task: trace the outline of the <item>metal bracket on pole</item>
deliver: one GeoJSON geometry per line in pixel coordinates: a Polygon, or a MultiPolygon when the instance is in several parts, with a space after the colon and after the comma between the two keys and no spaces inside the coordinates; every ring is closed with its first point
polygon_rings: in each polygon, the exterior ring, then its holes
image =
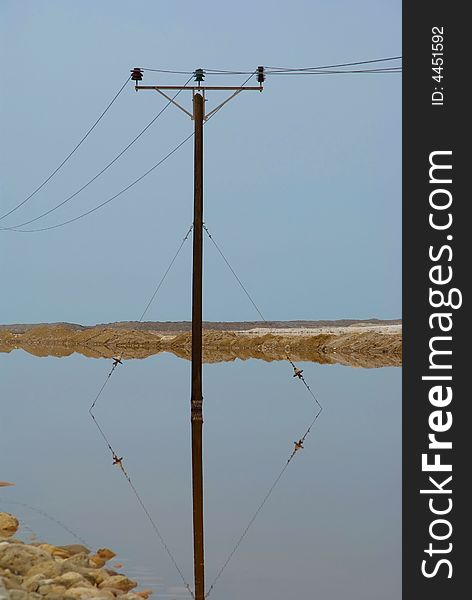
{"type": "Polygon", "coordinates": [[[236,90],[233,94],[211,111],[204,117],[205,121],[207,120],[219,110],[227,103],[236,96],[244,90],[240,89],[236,90]]]}
{"type": "Polygon", "coordinates": [[[215,114],[226,104],[240,93],[247,90],[256,91],[262,91],[263,89],[262,84],[258,87],[252,86],[241,86],[237,87],[233,86],[150,86],[136,85],[134,90],[154,90],[158,92],[170,102],[191,118],[194,121],[194,116],[191,112],[187,110],[162,90],[191,90],[193,95],[200,92],[203,96],[206,103],[205,94],[205,90],[228,91],[234,91],[234,93],[207,114],[204,114],[203,119],[205,122],[215,114]]]}
{"type": "Polygon", "coordinates": [[[185,113],[193,120],[193,114],[188,111],[184,108],[172,98],[165,93],[160,89],[156,87],[155,90],[163,96],[170,102],[176,106],[185,113]]]}

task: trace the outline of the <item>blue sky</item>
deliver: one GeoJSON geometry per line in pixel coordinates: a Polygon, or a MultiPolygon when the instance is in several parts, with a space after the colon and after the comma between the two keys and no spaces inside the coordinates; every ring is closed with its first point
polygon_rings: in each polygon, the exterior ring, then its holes
{"type": "MultiPolygon", "coordinates": [[[[401,316],[401,75],[329,75],[269,78],[264,93],[246,92],[223,109],[205,128],[205,221],[268,319],[397,318],[401,316]]],[[[0,7],[3,85],[1,95],[1,170],[0,205],[2,213],[19,203],[53,170],[92,124],[135,66],[189,70],[196,68],[251,69],[258,65],[300,67],[394,56],[401,54],[401,4],[396,1],[265,2],[193,2],[165,3],[145,1],[17,2],[2,0],[0,7]]],[[[0,301],[0,322],[67,321],[89,323],[137,319],[191,222],[193,197],[192,144],[187,144],[145,180],[100,211],[73,224],[49,232],[29,234],[0,231],[2,293],[0,301]]],[[[33,198],[1,224],[12,225],[32,218],[63,200],[94,175],[126,145],[164,106],[163,98],[152,92],[135,93],[130,85],[70,162],[33,198]]],[[[176,109],[170,107],[129,151],[97,181],[61,209],[37,223],[47,226],[71,218],[113,195],[153,165],[191,132],[192,122],[176,109]]],[[[259,318],[212,247],[205,246],[205,318],[209,320],[250,320],[259,318]]],[[[190,317],[190,242],[186,246],[158,299],[148,314],[149,320],[184,320],[190,317]]],[[[145,83],[183,83],[186,78],[146,73],[145,83]]],[[[221,100],[217,95],[208,97],[208,105],[221,100]]],[[[241,77],[224,82],[239,85],[241,77]]]]}

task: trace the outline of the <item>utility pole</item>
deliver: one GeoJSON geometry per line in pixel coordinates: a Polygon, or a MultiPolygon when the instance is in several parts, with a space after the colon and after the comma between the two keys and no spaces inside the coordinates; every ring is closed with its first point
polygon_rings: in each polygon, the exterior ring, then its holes
{"type": "Polygon", "coordinates": [[[204,561],[203,472],[203,441],[202,437],[203,421],[202,366],[202,292],[203,258],[203,124],[228,102],[244,90],[262,91],[265,78],[263,67],[258,67],[254,74],[257,75],[259,86],[202,86],[205,74],[203,69],[196,69],[194,73],[196,86],[150,86],[138,85],[144,75],[142,69],[136,68],[131,71],[131,78],[135,83],[135,90],[155,90],[187,115],[194,121],[194,205],[193,240],[192,318],[191,412],[192,462],[193,525],[195,600],[205,600],[204,561]],[[205,115],[205,94],[206,90],[233,91],[231,95],[212,110],[205,115]],[[194,111],[190,112],[175,101],[175,97],[169,97],[164,90],[192,90],[194,111]]]}
{"type": "Polygon", "coordinates": [[[193,97],[193,108],[195,137],[194,144],[194,206],[192,312],[192,333],[191,418],[192,440],[192,478],[193,500],[194,557],[195,600],[204,599],[204,539],[203,516],[203,473],[202,450],[203,405],[202,384],[202,270],[203,248],[203,131],[204,97],[199,93],[195,93],[193,97]]]}

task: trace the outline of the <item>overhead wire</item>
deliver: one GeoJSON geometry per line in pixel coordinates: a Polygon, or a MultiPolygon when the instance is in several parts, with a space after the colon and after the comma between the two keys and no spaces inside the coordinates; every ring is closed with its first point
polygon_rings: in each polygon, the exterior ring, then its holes
{"type": "Polygon", "coordinates": [[[14,231],[24,233],[40,232],[47,231],[67,225],[85,217],[93,213],[114,200],[126,192],[146,177],[163,163],[178,150],[189,140],[193,137],[194,133],[192,132],[166,155],[159,161],[139,177],[108,199],[89,210],[75,217],[51,226],[31,229],[6,228],[14,231]]]}
{"type": "Polygon", "coordinates": [[[349,74],[378,74],[401,73],[403,69],[400,67],[392,67],[394,68],[374,69],[352,70],[327,70],[311,71],[295,72],[291,71],[283,72],[284,71],[269,73],[268,75],[280,76],[317,75],[349,74]]]}
{"type": "Polygon", "coordinates": [[[124,89],[132,76],[128,76],[126,80],[102,113],[72,150],[51,174],[27,197],[13,208],[7,212],[0,216],[0,220],[4,219],[25,204],[43,188],[66,163],[73,155],[92,132],[108,111],[124,89]]]}
{"type": "MultiPolygon", "coordinates": [[[[316,71],[341,67],[354,66],[376,63],[383,62],[387,62],[402,59],[402,55],[389,57],[358,61],[331,64],[327,65],[319,65],[314,67],[290,68],[270,66],[265,66],[265,74],[270,75],[278,73],[297,72],[316,71]]],[[[209,75],[249,75],[253,71],[242,69],[235,69],[231,70],[219,69],[203,68],[203,72],[209,75]]],[[[191,74],[195,71],[184,71],[143,67],[142,71],[159,72],[170,74],[191,74]]]]}
{"type": "Polygon", "coordinates": [[[387,62],[402,59],[401,55],[397,56],[375,59],[360,61],[340,63],[325,65],[318,66],[314,67],[294,68],[277,67],[271,66],[265,67],[268,69],[274,71],[306,71],[327,69],[340,67],[353,66],[382,62],[387,62]]]}
{"type": "MultiPolygon", "coordinates": [[[[93,177],[72,194],[55,206],[32,219],[26,221],[9,227],[0,227],[0,229],[20,231],[20,228],[30,224],[52,213],[70,201],[95,181],[104,173],[130,148],[134,145],[165,111],[176,97],[180,94],[191,79],[191,76],[182,87],[164,106],[156,115],[125,147],[121,152],[117,155],[102,169],[93,177]]],[[[44,229],[39,229],[36,231],[41,231],[44,229]]]]}
{"type": "Polygon", "coordinates": [[[194,75],[194,71],[182,71],[176,70],[160,69],[152,68],[140,67],[140,71],[159,72],[169,74],[177,74],[194,75]]]}
{"type": "MultiPolygon", "coordinates": [[[[169,158],[188,141],[194,136],[194,132],[192,132],[165,156],[147,171],[113,196],[89,210],[75,217],[59,223],[57,224],[40,228],[26,229],[22,229],[18,227],[12,227],[4,228],[0,227],[0,230],[8,230],[23,233],[31,233],[48,231],[54,229],[59,228],[74,222],[87,216],[98,210],[111,202],[123,194],[147,176],[169,158]]],[[[241,87],[247,83],[256,72],[252,72],[242,85],[241,87]]],[[[219,109],[208,118],[208,123],[211,119],[220,109],[219,109]]],[[[36,217],[35,221],[40,217],[36,217]]],[[[169,105],[170,101],[166,106],[167,107],[169,105]]],[[[188,80],[185,85],[186,86],[189,80],[188,80]]],[[[176,94],[173,99],[178,95],[176,94]]]]}
{"type": "MultiPolygon", "coordinates": [[[[73,194],[51,209],[28,221],[9,227],[0,227],[1,230],[10,230],[25,233],[46,231],[67,225],[96,211],[124,193],[144,178],[192,137],[193,133],[186,138],[171,152],[144,174],[112,197],[89,210],[73,218],[51,226],[26,230],[21,228],[34,222],[48,215],[68,202],[94,181],[120,158],[125,151],[135,143],[171,103],[170,99],[165,106],[147,126],[120,153],[93,178],[73,194]]],[[[286,69],[279,67],[266,67],[266,74],[282,75],[295,73],[302,74],[324,74],[347,73],[392,73],[401,72],[401,67],[358,70],[336,71],[330,71],[326,70],[334,67],[351,66],[396,60],[403,57],[396,56],[370,60],[323,65],[317,67],[297,68],[286,69]]],[[[242,86],[254,75],[256,71],[229,71],[205,69],[212,74],[250,74],[242,86]]],[[[189,71],[174,71],[166,69],[156,69],[145,68],[141,70],[181,74],[190,74],[190,78],[185,83],[184,87],[188,84],[194,73],[189,71]]],[[[176,97],[183,90],[179,90],[172,100],[176,97]]],[[[212,114],[208,120],[212,119],[212,114]]]]}

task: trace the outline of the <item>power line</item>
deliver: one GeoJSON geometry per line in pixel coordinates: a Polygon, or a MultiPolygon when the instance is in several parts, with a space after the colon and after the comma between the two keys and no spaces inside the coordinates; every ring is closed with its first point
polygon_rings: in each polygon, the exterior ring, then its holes
{"type": "Polygon", "coordinates": [[[0,216],[0,220],[10,215],[27,202],[51,180],[54,176],[66,163],[83,143],[108,111],[124,89],[130,79],[130,75],[102,113],[74,148],[51,174],[26,198],[12,209],[6,213],[0,216]]]}
{"type": "Polygon", "coordinates": [[[169,74],[177,74],[194,75],[194,71],[182,71],[174,70],[160,69],[150,68],[140,67],[140,70],[145,71],[155,72],[159,72],[169,74]]]}
{"type": "MultiPolygon", "coordinates": [[[[73,194],[51,209],[32,219],[23,223],[10,227],[5,227],[0,229],[17,231],[23,233],[47,231],[53,229],[66,225],[82,218],[94,212],[104,206],[129,189],[161,163],[159,163],[152,168],[142,176],[108,200],[74,218],[52,226],[27,230],[19,229],[22,227],[38,220],[56,210],[74,197],[94,181],[112,165],[131,145],[135,143],[162,113],[169,106],[170,100],[158,114],[122,152],[93,178],[73,194]]],[[[328,68],[346,66],[350,66],[388,61],[403,58],[400,56],[346,63],[340,63],[333,65],[327,65],[315,67],[295,69],[287,69],[283,70],[279,67],[267,67],[275,71],[267,73],[276,75],[295,74],[323,74],[346,73],[393,73],[400,72],[401,67],[393,67],[389,68],[375,69],[336,71],[327,71],[328,68]],[[313,72],[314,69],[326,69],[322,71],[313,72]]],[[[242,71],[219,71],[220,74],[250,74],[244,85],[255,73],[255,71],[248,72],[242,71]]],[[[170,72],[190,74],[190,71],[175,71],[159,69],[143,69],[143,70],[170,72]]],[[[180,147],[180,145],[163,159],[164,160],[180,147]]],[[[189,137],[184,140],[181,145],[193,136],[193,132],[189,137]]],[[[193,75],[193,71],[190,77],[185,84],[185,87],[193,75]]],[[[179,90],[174,98],[183,90],[179,90]]],[[[213,70],[215,75],[218,72],[213,70]]]]}
{"type": "Polygon", "coordinates": [[[402,67],[394,67],[392,68],[371,69],[353,70],[327,70],[311,71],[295,72],[291,71],[283,72],[284,71],[270,73],[269,75],[280,76],[288,76],[311,75],[322,75],[345,74],[366,74],[370,73],[374,74],[391,73],[402,73],[402,67]]]}
{"type": "MultiPolygon", "coordinates": [[[[57,224],[48,227],[25,230],[16,227],[2,228],[0,226],[0,230],[7,230],[24,233],[39,232],[47,231],[67,225],[80,219],[98,210],[120,196],[142,180],[165,161],[189,140],[194,136],[194,132],[192,132],[162,159],[142,175],[110,198],[91,209],[73,218],[57,224]]],[[[253,71],[242,85],[245,85],[255,73],[253,71]]],[[[211,119],[219,111],[217,111],[208,118],[207,124],[211,119]]],[[[187,85],[188,81],[184,84],[187,85]]],[[[175,98],[177,94],[173,97],[175,98]]]]}
{"type": "MultiPolygon", "coordinates": [[[[369,69],[347,70],[324,70],[320,69],[315,71],[270,71],[264,70],[266,77],[270,77],[274,75],[290,75],[294,76],[301,75],[311,75],[334,74],[338,74],[353,73],[357,74],[372,73],[397,72],[401,72],[403,67],[392,67],[390,68],[369,69]]],[[[225,73],[213,73],[210,75],[228,75],[225,73]]]]}
{"type": "MultiPolygon", "coordinates": [[[[398,56],[388,57],[383,58],[359,61],[341,63],[326,65],[320,65],[315,67],[291,68],[269,66],[265,67],[265,73],[268,75],[276,74],[278,72],[295,72],[314,71],[333,68],[351,66],[355,66],[374,63],[385,62],[402,59],[402,55],[398,56]]],[[[248,75],[254,72],[253,71],[241,69],[239,70],[234,70],[216,69],[204,68],[203,72],[209,75],[248,75]]],[[[169,74],[188,74],[192,75],[195,71],[183,71],[167,69],[147,68],[142,68],[143,71],[158,72],[169,74]]]]}
{"type": "MultiPolygon", "coordinates": [[[[174,96],[145,127],[124,149],[97,174],[74,193],[58,204],[54,207],[44,212],[38,216],[25,222],[14,225],[10,227],[2,227],[1,229],[8,229],[19,230],[18,228],[28,225],[48,215],[61,207],[71,200],[85,189],[106,171],[144,134],[163,113],[182,90],[179,90],[174,96]]],[[[191,79],[188,79],[184,86],[185,87],[191,79]]]]}
{"type": "Polygon", "coordinates": [[[51,226],[40,228],[25,230],[24,229],[8,228],[10,230],[23,233],[40,232],[47,231],[61,227],[76,221],[98,210],[123,194],[143,179],[163,163],[187,142],[195,134],[192,132],[162,159],[142,175],[110,198],[91,209],[69,220],[51,226]]]}
{"type": "Polygon", "coordinates": [[[382,58],[360,61],[341,63],[312,67],[296,68],[274,67],[267,67],[267,69],[275,71],[305,71],[326,69],[349,66],[356,66],[366,64],[376,63],[381,62],[385,62],[402,59],[402,55],[398,56],[382,58]]]}

